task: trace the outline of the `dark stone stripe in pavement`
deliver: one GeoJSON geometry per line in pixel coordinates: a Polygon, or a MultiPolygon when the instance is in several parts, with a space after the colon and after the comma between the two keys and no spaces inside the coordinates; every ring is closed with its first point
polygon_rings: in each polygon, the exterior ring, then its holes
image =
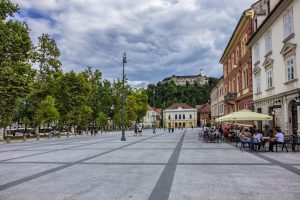
{"type": "MultiPolygon", "coordinates": [[[[67,150],[71,150],[72,148],[85,146],[93,144],[101,143],[113,140],[116,140],[114,139],[116,138],[102,141],[95,142],[84,144],[74,146],[65,148],[52,150],[48,151],[44,151],[39,153],[32,154],[24,156],[14,157],[16,158],[11,158],[3,160],[0,161],[0,163],[21,158],[24,158],[38,155],[50,153],[60,151],[67,150]]],[[[39,151],[38,149],[37,151],[39,151]]]]}
{"type": "MultiPolygon", "coordinates": [[[[177,163],[177,165],[180,165],[185,166],[189,165],[196,166],[194,165],[205,166],[272,166],[276,164],[270,163],[177,163]]],[[[120,163],[104,162],[106,163],[100,162],[92,162],[84,163],[80,162],[82,163],[77,163],[78,165],[82,164],[83,165],[166,165],[169,163],[120,163]]],[[[0,165],[11,164],[70,164],[73,162],[51,162],[35,161],[31,162],[30,161],[26,162],[12,162],[0,163],[0,165]]],[[[291,165],[298,165],[296,164],[288,164],[291,165]]]]}
{"type": "Polygon", "coordinates": [[[35,174],[32,175],[18,180],[14,181],[1,185],[0,186],[0,191],[7,189],[20,184],[33,180],[46,175],[62,170],[72,166],[92,159],[110,153],[135,144],[158,136],[164,134],[162,133],[163,134],[158,134],[141,140],[128,144],[125,145],[108,151],[100,153],[96,155],[92,156],[79,160],[75,162],[70,163],[51,169],[35,174]]]}
{"type": "Polygon", "coordinates": [[[179,141],[170,158],[163,171],[150,195],[148,200],[168,200],[172,185],[177,165],[181,149],[185,134],[185,132],[184,132],[179,141]]]}
{"type": "Polygon", "coordinates": [[[261,154],[253,153],[251,154],[254,155],[271,163],[275,165],[281,166],[280,167],[285,169],[295,174],[300,175],[300,169],[297,168],[292,166],[292,165],[280,162],[280,161],[270,158],[261,154]]]}

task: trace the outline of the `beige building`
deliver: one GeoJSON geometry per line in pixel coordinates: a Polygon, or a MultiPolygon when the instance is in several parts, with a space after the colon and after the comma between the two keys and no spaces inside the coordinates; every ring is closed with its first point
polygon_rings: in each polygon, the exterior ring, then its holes
{"type": "Polygon", "coordinates": [[[156,127],[159,127],[159,120],[156,119],[159,118],[159,113],[155,112],[153,108],[152,107],[148,105],[146,116],[144,116],[141,122],[141,124],[143,127],[144,128],[153,128],[154,124],[154,120],[156,123],[156,127]]]}
{"type": "MultiPolygon", "coordinates": [[[[269,126],[279,126],[287,134],[300,134],[300,84],[298,79],[300,78],[300,50],[298,46],[300,43],[300,0],[262,0],[253,5],[254,13],[254,22],[253,24],[255,33],[248,43],[248,46],[252,48],[253,90],[253,101],[255,111],[275,116],[273,122],[269,122],[269,126]]],[[[257,124],[259,128],[263,128],[264,123],[257,124]]]]}
{"type": "Polygon", "coordinates": [[[164,126],[168,128],[171,127],[177,128],[182,127],[187,128],[196,127],[197,125],[197,109],[193,108],[187,104],[183,103],[178,103],[174,104],[167,109],[165,110],[163,110],[163,114],[164,126]]]}
{"type": "Polygon", "coordinates": [[[211,115],[211,123],[214,124],[216,119],[223,116],[224,114],[224,94],[223,77],[221,77],[218,82],[216,86],[212,89],[210,96],[211,115]]]}
{"type": "Polygon", "coordinates": [[[204,84],[208,83],[208,78],[205,76],[204,71],[203,69],[200,69],[200,73],[199,75],[181,76],[177,76],[173,75],[172,77],[165,78],[162,82],[163,84],[167,82],[174,81],[175,84],[178,85],[185,86],[186,84],[187,83],[192,84],[196,83],[200,85],[204,85],[204,84]]]}

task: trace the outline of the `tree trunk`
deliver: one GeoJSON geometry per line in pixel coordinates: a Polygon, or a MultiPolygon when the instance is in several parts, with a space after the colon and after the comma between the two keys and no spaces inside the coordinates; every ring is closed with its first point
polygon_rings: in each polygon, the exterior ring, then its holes
{"type": "Polygon", "coordinates": [[[73,134],[74,134],[75,128],[72,124],[70,132],[73,134]]]}
{"type": "Polygon", "coordinates": [[[3,129],[3,138],[5,138],[7,134],[6,133],[6,125],[3,129]]]}
{"type": "Polygon", "coordinates": [[[4,128],[0,128],[0,141],[3,141],[4,137],[3,136],[4,128]]]}

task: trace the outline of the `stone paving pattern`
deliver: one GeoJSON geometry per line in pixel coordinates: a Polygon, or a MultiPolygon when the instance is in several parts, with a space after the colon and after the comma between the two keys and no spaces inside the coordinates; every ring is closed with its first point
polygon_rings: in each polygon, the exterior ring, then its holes
{"type": "Polygon", "coordinates": [[[159,129],[155,135],[151,130],[144,131],[142,137],[134,137],[132,132],[127,132],[127,142],[120,141],[120,133],[114,134],[106,134],[95,136],[79,136],[75,137],[35,141],[0,145],[0,200],[114,200],[198,200],[202,199],[209,200],[230,200],[277,199],[300,200],[300,152],[252,153],[246,151],[242,152],[233,145],[225,143],[204,143],[198,140],[197,129],[187,129],[185,130],[176,130],[173,134],[159,129]]]}

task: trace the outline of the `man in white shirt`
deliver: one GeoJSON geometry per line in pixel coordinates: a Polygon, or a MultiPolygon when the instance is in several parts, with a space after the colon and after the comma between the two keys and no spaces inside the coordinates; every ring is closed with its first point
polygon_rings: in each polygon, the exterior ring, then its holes
{"type": "Polygon", "coordinates": [[[284,146],[284,136],[285,138],[283,131],[282,133],[281,129],[277,129],[276,132],[277,132],[275,136],[276,137],[274,141],[270,141],[269,150],[269,151],[273,152],[273,146],[277,144],[283,144],[284,146]]]}

